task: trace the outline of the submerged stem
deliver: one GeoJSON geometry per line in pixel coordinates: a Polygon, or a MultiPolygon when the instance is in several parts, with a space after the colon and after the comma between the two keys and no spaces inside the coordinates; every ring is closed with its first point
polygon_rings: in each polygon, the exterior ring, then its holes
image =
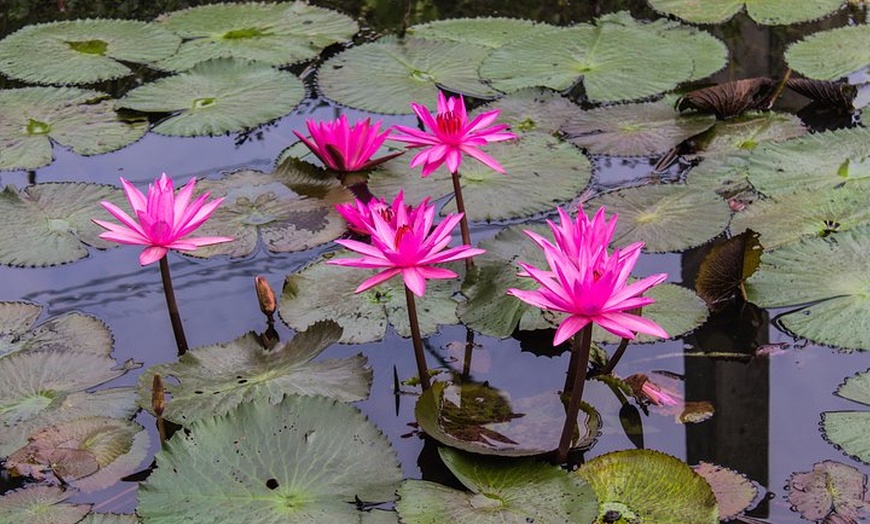
{"type": "Polygon", "coordinates": [[[188,346],[184,332],[183,327],[173,289],[167,257],[166,255],[159,260],[162,280],[165,297],[173,331],[177,346],[177,353],[179,357],[185,354],[188,350],[188,346]]]}
{"type": "MultiPolygon", "coordinates": [[[[455,200],[458,212],[462,213],[462,217],[460,223],[460,230],[463,244],[471,246],[471,240],[467,217],[465,210],[464,201],[460,181],[460,174],[458,170],[452,174],[452,178],[455,200]]],[[[470,257],[465,259],[466,272],[470,271],[475,266],[471,257],[470,257]]]]}
{"type": "Polygon", "coordinates": [[[430,386],[430,381],[423,346],[417,315],[414,295],[406,284],[405,291],[411,333],[418,373],[422,389],[424,391],[428,390],[430,386]]]}
{"type": "Polygon", "coordinates": [[[575,429],[577,425],[577,417],[585,383],[591,346],[592,324],[590,323],[579,333],[574,335],[573,340],[574,348],[571,353],[579,353],[575,362],[575,372],[566,414],[566,419],[556,456],[556,463],[560,464],[566,461],[575,429]]]}

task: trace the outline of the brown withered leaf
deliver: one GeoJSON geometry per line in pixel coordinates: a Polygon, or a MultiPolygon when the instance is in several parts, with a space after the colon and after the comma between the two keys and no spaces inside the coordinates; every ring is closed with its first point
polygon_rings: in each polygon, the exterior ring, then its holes
{"type": "Polygon", "coordinates": [[[758,234],[751,230],[747,230],[721,243],[712,247],[700,265],[695,282],[696,293],[705,301],[710,309],[714,311],[722,309],[735,297],[743,282],[747,278],[754,272],[758,265],[762,250],[758,238],[758,234]]]}
{"type": "Polygon", "coordinates": [[[705,113],[714,113],[718,119],[725,119],[737,116],[748,110],[759,109],[765,109],[778,84],[773,79],[765,77],[759,77],[734,81],[692,91],[686,94],[677,101],[677,108],[681,111],[692,109],[705,113]]]}
{"type": "Polygon", "coordinates": [[[798,78],[789,78],[785,84],[788,88],[804,96],[813,100],[836,108],[850,110],[853,108],[853,102],[857,94],[857,87],[844,82],[836,81],[826,81],[798,78]]]}

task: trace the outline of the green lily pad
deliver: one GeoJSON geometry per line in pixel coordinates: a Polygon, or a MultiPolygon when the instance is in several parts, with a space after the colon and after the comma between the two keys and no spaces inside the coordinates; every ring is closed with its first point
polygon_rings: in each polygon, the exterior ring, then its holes
{"type": "MultiPolygon", "coordinates": [[[[834,411],[822,413],[822,431],[825,438],[848,455],[867,464],[870,464],[870,441],[866,438],[870,430],[870,411],[834,411]]],[[[866,371],[850,377],[837,389],[836,395],[866,406],[870,406],[870,371],[866,371]]]]}
{"type": "Polygon", "coordinates": [[[90,513],[82,520],[77,524],[138,524],[140,521],[136,515],[128,514],[95,513],[90,513]]]}
{"type": "Polygon", "coordinates": [[[562,469],[530,459],[500,460],[485,459],[442,447],[439,452],[444,463],[459,478],[469,491],[461,491],[428,481],[406,480],[399,489],[397,507],[402,522],[409,524],[433,524],[445,522],[460,522],[464,524],[525,524],[531,522],[569,522],[585,524],[591,523],[596,515],[597,502],[593,490],[584,482],[578,482],[562,469]]]}
{"type": "Polygon", "coordinates": [[[499,47],[520,37],[524,37],[530,33],[545,32],[554,27],[549,25],[536,23],[529,20],[499,17],[483,17],[479,18],[460,18],[436,21],[412,26],[407,29],[407,34],[419,38],[435,40],[443,40],[495,48],[499,47]]]}
{"type": "MultiPolygon", "coordinates": [[[[357,294],[353,292],[366,279],[376,273],[371,270],[325,264],[323,259],[286,277],[279,305],[279,312],[283,321],[293,329],[301,329],[323,319],[334,319],[342,324],[343,332],[339,343],[364,343],[378,341],[384,337],[387,323],[392,324],[401,337],[410,337],[410,331],[403,280],[397,276],[367,291],[357,294]]],[[[415,297],[421,333],[424,337],[437,332],[440,324],[456,324],[456,302],[453,297],[460,285],[460,279],[440,279],[427,281],[426,294],[422,297],[415,297]]],[[[451,265],[453,270],[461,273],[458,265],[451,265]]]]}
{"type": "Polygon", "coordinates": [[[569,141],[593,154],[625,156],[653,156],[663,154],[685,140],[712,127],[717,119],[711,115],[682,115],[673,106],[670,100],[665,99],[654,103],[615,105],[581,112],[574,115],[562,128],[569,141]]]}
{"type": "Polygon", "coordinates": [[[705,479],[680,460],[660,452],[644,449],[612,452],[595,458],[582,465],[575,473],[593,487],[599,500],[599,520],[609,511],[617,512],[622,516],[620,522],[653,522],[657,524],[715,524],[719,522],[716,497],[705,479]]]}
{"type": "Polygon", "coordinates": [[[10,348],[14,348],[15,338],[28,330],[36,321],[43,309],[42,306],[23,302],[0,302],[0,336],[3,341],[0,345],[0,355],[10,352],[10,348]],[[12,336],[10,340],[4,338],[8,336],[12,336]]]}
{"type": "Polygon", "coordinates": [[[66,499],[73,495],[74,491],[67,491],[58,487],[44,486],[31,486],[26,488],[8,492],[0,496],[0,522],[20,522],[30,524],[77,524],[90,510],[90,505],[64,503],[66,499]]]}
{"type": "Polygon", "coordinates": [[[399,41],[387,38],[379,41],[353,47],[327,60],[318,70],[317,84],[324,95],[342,105],[374,112],[396,114],[412,113],[410,102],[422,103],[433,109],[439,88],[483,99],[495,98],[499,93],[486,84],[478,75],[478,67],[489,52],[489,47],[458,42],[409,38],[399,41]]]}
{"type": "Polygon", "coordinates": [[[786,49],[785,56],[788,66],[807,77],[822,80],[836,80],[866,67],[870,62],[870,26],[861,24],[815,33],[791,45],[786,49]]]}
{"type": "Polygon", "coordinates": [[[799,118],[792,114],[773,112],[762,112],[750,111],[731,119],[718,121],[711,129],[694,140],[698,149],[698,155],[706,159],[714,157],[721,157],[754,150],[761,144],[767,142],[780,142],[805,135],[808,131],[799,118]]]}
{"type": "Polygon", "coordinates": [[[264,349],[255,334],[249,333],[229,343],[194,348],[174,363],[163,364],[149,368],[139,379],[139,404],[145,409],[151,410],[151,389],[154,374],[163,376],[165,391],[171,398],[166,404],[163,418],[185,425],[205,417],[222,415],[241,404],[257,401],[278,404],[286,394],[320,395],[346,402],[362,400],[368,397],[372,376],[372,370],[366,367],[366,358],[360,354],[352,357],[311,362],[314,358],[339,339],[342,330],[335,322],[328,321],[314,324],[288,342],[281,343],[270,350],[264,349]]]}
{"type": "MultiPolygon", "coordinates": [[[[551,136],[538,132],[525,134],[518,140],[490,144],[483,149],[503,166],[505,173],[499,173],[481,163],[469,159],[462,163],[460,180],[468,220],[503,220],[528,216],[553,210],[555,204],[565,201],[579,194],[587,186],[592,175],[592,166],[589,160],[576,148],[551,136]]],[[[407,202],[415,202],[424,197],[452,193],[451,176],[444,166],[427,178],[408,173],[407,158],[399,164],[393,161],[384,164],[372,174],[369,185],[373,193],[390,198],[404,190],[407,202]]],[[[442,214],[457,212],[453,201],[442,209],[442,214]]]]}
{"type": "Polygon", "coordinates": [[[293,74],[275,69],[265,64],[228,58],[221,58],[200,63],[184,73],[152,82],[129,92],[115,104],[120,107],[146,112],[174,113],[152,128],[155,133],[176,136],[195,136],[212,135],[245,130],[270,121],[290,113],[304,98],[304,88],[302,82],[293,74]]]}
{"type": "Polygon", "coordinates": [[[673,15],[691,23],[710,24],[725,22],[745,7],[750,17],[761,25],[785,25],[819,19],[838,9],[842,4],[842,0],[822,0],[796,3],[788,0],[648,0],[649,4],[656,10],[663,13],[673,15]]]}
{"type": "Polygon", "coordinates": [[[243,522],[266,524],[317,522],[356,522],[361,516],[355,502],[391,502],[402,476],[395,454],[386,438],[355,407],[322,397],[287,395],[279,405],[262,402],[244,403],[226,416],[199,420],[189,427],[190,435],[178,431],[156,458],[157,468],[140,488],[137,512],[149,524],[188,522],[192,524],[225,524],[243,522]]]}
{"type": "Polygon", "coordinates": [[[147,63],[162,59],[176,52],[181,41],[178,36],[156,24],[130,20],[73,20],[27,26],[0,41],[0,72],[24,82],[51,84],[88,84],[130,75],[133,71],[120,62],[147,63]]]}
{"type": "Polygon", "coordinates": [[[870,287],[870,263],[866,255],[870,247],[870,224],[838,233],[833,237],[808,239],[763,254],[758,271],[746,281],[747,298],[761,307],[784,307],[811,304],[780,316],[780,324],[793,333],[818,343],[849,349],[870,350],[870,296],[867,292],[870,287]]]}
{"type": "Polygon", "coordinates": [[[263,62],[273,66],[288,65],[317,57],[322,50],[332,44],[349,40],[360,29],[355,21],[346,15],[299,1],[272,4],[260,3],[226,4],[200,6],[173,12],[161,17],[159,23],[186,39],[177,53],[157,63],[157,67],[177,72],[189,69],[198,63],[209,59],[233,57],[263,62]]]}
{"type": "Polygon", "coordinates": [[[91,316],[73,312],[50,318],[35,328],[31,327],[42,308],[28,304],[16,303],[0,303],[0,312],[13,314],[17,310],[30,313],[27,318],[22,320],[29,321],[16,326],[0,321],[0,356],[8,355],[18,351],[52,350],[88,353],[96,355],[105,355],[111,352],[113,341],[111,334],[103,322],[91,316]],[[31,306],[23,309],[22,306],[31,306]]]}
{"type": "Polygon", "coordinates": [[[534,87],[513,92],[481,108],[480,111],[500,110],[497,122],[509,124],[511,132],[523,135],[530,133],[542,133],[552,135],[559,133],[561,128],[569,118],[581,112],[580,107],[554,90],[534,87]]]}
{"type": "Polygon", "coordinates": [[[335,180],[325,183],[319,180],[309,180],[300,172],[295,172],[296,179],[292,179],[289,172],[268,174],[249,170],[241,170],[226,175],[219,180],[203,180],[198,186],[204,191],[210,191],[214,197],[224,197],[224,201],[207,222],[197,230],[204,236],[231,236],[235,241],[198,249],[193,255],[206,258],[221,255],[227,255],[234,258],[248,256],[256,251],[261,241],[266,250],[273,253],[302,251],[336,239],[346,231],[346,224],[334,209],[334,205],[352,200],[352,194],[335,180]]]}
{"type": "MultiPolygon", "coordinates": [[[[675,45],[681,40],[685,53],[693,60],[693,70],[688,81],[697,81],[708,77],[720,71],[727,65],[729,58],[729,50],[725,43],[718,38],[713,37],[707,32],[692,26],[683,25],[676,21],[661,18],[650,23],[650,27],[656,27],[675,45]]],[[[623,11],[603,16],[602,19],[609,19],[630,18],[630,13],[623,11]]]]}
{"type": "Polygon", "coordinates": [[[801,517],[809,521],[819,522],[835,512],[844,521],[856,521],[866,515],[867,476],[852,466],[833,461],[827,460],[813,465],[813,471],[793,473],[786,487],[789,491],[788,499],[793,511],[800,513],[801,517]]]}
{"type": "Polygon", "coordinates": [[[0,170],[31,170],[50,164],[53,159],[53,142],[66,147],[79,154],[89,156],[117,150],[135,142],[148,131],[148,123],[145,119],[122,120],[113,109],[113,104],[105,93],[74,88],[44,87],[30,87],[17,89],[0,90],[0,170]]]}
{"type": "Polygon", "coordinates": [[[706,480],[715,494],[719,510],[720,521],[730,521],[749,508],[758,494],[758,490],[751,480],[744,475],[724,467],[702,462],[693,469],[706,480]]]}
{"type": "Polygon", "coordinates": [[[99,202],[103,200],[119,203],[124,199],[121,190],[112,186],[84,183],[46,183],[29,186],[20,191],[10,184],[0,194],[0,216],[4,217],[0,225],[0,263],[15,266],[49,266],[71,262],[89,256],[85,244],[99,248],[108,248],[114,245],[97,237],[103,230],[90,220],[99,213],[99,202]],[[28,238],[27,244],[15,239],[28,238]]]}
{"type": "Polygon", "coordinates": [[[728,204],[712,191],[698,190],[683,184],[667,184],[632,187],[607,193],[586,202],[583,206],[588,210],[594,210],[605,205],[609,213],[617,213],[619,217],[613,243],[618,246],[640,241],[645,242],[645,250],[649,252],[681,251],[701,244],[720,234],[727,227],[731,214],[728,204]]]}

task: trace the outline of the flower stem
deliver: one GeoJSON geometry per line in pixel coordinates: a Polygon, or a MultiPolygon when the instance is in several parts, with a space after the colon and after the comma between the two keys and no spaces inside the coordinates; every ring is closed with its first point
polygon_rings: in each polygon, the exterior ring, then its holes
{"type": "Polygon", "coordinates": [[[574,433],[577,426],[577,420],[586,377],[591,346],[592,324],[590,323],[579,333],[574,335],[573,340],[574,348],[572,352],[580,354],[575,363],[576,369],[569,399],[565,422],[556,456],[556,463],[560,464],[566,461],[574,433]]]}
{"type": "Polygon", "coordinates": [[[430,380],[428,372],[418,320],[414,295],[406,284],[405,289],[406,299],[413,345],[420,383],[423,391],[429,390],[430,385],[430,380]]]}
{"type": "MultiPolygon", "coordinates": [[[[622,357],[627,348],[630,340],[626,338],[622,338],[619,345],[612,356],[598,374],[605,375],[610,374],[622,357]]],[[[635,308],[626,312],[628,313],[635,314],[639,316],[642,314],[642,308],[635,308]]]]}
{"type": "Polygon", "coordinates": [[[174,335],[176,340],[178,356],[182,356],[187,352],[188,346],[184,332],[183,327],[173,289],[167,257],[165,256],[159,260],[162,280],[165,297],[174,335]]]}
{"type": "MultiPolygon", "coordinates": [[[[460,181],[460,174],[458,170],[452,173],[452,179],[456,204],[458,212],[462,213],[462,217],[460,223],[460,230],[463,244],[470,246],[472,246],[468,223],[460,181]]],[[[470,257],[465,259],[466,272],[470,271],[475,266],[471,257],[470,257]]]]}

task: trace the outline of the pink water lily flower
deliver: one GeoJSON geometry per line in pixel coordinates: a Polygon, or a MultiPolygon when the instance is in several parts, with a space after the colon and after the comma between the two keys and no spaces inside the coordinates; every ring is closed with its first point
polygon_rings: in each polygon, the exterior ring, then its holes
{"type": "Polygon", "coordinates": [[[374,224],[372,218],[372,214],[379,214],[386,222],[391,222],[396,214],[396,207],[397,201],[401,206],[401,198],[394,201],[392,205],[386,203],[385,199],[379,199],[373,198],[365,204],[359,199],[355,199],[354,203],[336,204],[335,209],[346,221],[349,229],[358,234],[362,235],[369,236],[374,228],[374,224]]]}
{"type": "Polygon", "coordinates": [[[427,198],[418,207],[405,206],[401,192],[390,206],[392,217],[378,212],[370,212],[360,223],[370,219],[371,244],[348,239],[335,240],[341,245],[365,256],[361,258],[330,260],[329,264],[383,270],[363,282],[354,292],[358,293],[367,290],[397,275],[401,275],[408,289],[417,296],[424,296],[427,279],[445,279],[458,277],[455,272],[433,265],[463,259],[482,254],[484,250],[464,245],[448,248],[453,230],[460,220],[461,214],[450,214],[433,229],[435,206],[429,204],[427,198]]]}
{"type": "Polygon", "coordinates": [[[415,103],[411,104],[412,109],[430,132],[423,131],[405,126],[397,126],[393,129],[403,135],[391,135],[390,140],[408,143],[410,148],[425,148],[413,158],[410,164],[412,168],[422,164],[422,176],[427,177],[441,165],[445,162],[450,173],[456,173],[461,165],[463,154],[471,156],[496,171],[503,173],[504,169],[497,161],[479,149],[488,143],[516,139],[516,134],[502,131],[507,128],[507,124],[492,125],[500,113],[497,109],[482,113],[469,122],[467,116],[463,96],[446,98],[443,92],[438,91],[437,114],[434,118],[425,106],[415,103]]]}
{"type": "Polygon", "coordinates": [[[637,333],[645,333],[665,338],[669,335],[654,321],[626,312],[653,303],[654,299],[641,296],[646,290],[666,280],[667,274],[655,274],[629,284],[628,279],[644,243],[635,243],[622,250],[617,249],[608,254],[608,245],[615,227],[616,215],[607,223],[602,207],[591,222],[584,215],[572,223],[567,213],[560,209],[561,225],[548,223],[555,236],[555,244],[530,231],[525,231],[543,250],[549,267],[545,270],[523,263],[520,275],[530,277],[542,286],[536,290],[509,289],[507,293],[536,307],[568,314],[558,328],[554,340],[554,345],[561,344],[589,324],[594,323],[620,337],[634,339],[637,333]]]}
{"type": "Polygon", "coordinates": [[[101,205],[114,217],[119,220],[121,224],[95,219],[91,220],[108,231],[99,235],[102,239],[122,244],[147,246],[138,257],[142,266],[161,260],[171,248],[181,251],[192,251],[199,247],[232,241],[231,237],[192,237],[188,236],[206,221],[214,212],[224,199],[220,198],[207,202],[209,195],[208,191],[191,202],[195,186],[194,177],[175,195],[173,181],[164,173],[153,184],[149,184],[147,197],[124,178],[120,179],[125,193],[136,218],[132,218],[124,211],[110,202],[102,201],[101,205]]]}
{"type": "Polygon", "coordinates": [[[367,170],[395,157],[403,153],[402,151],[383,156],[376,159],[371,158],[378,150],[390,134],[390,129],[380,132],[381,121],[371,124],[371,119],[367,118],[350,126],[346,116],[342,115],[339,119],[327,122],[318,122],[312,119],[305,121],[311,136],[307,138],[297,131],[293,131],[302,141],[328,168],[343,173],[367,170]]]}

